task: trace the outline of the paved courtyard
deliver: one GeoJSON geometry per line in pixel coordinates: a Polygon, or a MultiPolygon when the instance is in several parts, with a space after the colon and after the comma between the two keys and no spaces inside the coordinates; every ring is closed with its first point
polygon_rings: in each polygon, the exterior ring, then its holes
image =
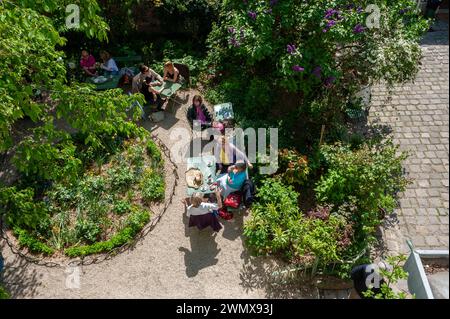
{"type": "Polygon", "coordinates": [[[414,181],[402,195],[400,201],[400,207],[396,212],[397,220],[392,223],[392,219],[386,225],[384,232],[385,243],[390,252],[408,252],[405,239],[411,239],[416,248],[439,249],[448,249],[449,243],[449,107],[449,61],[448,24],[442,23],[434,27],[435,31],[428,33],[422,42],[423,56],[421,69],[414,82],[395,88],[390,99],[386,88],[380,86],[373,89],[372,96],[372,105],[368,121],[390,127],[395,142],[400,144],[401,149],[412,152],[405,165],[405,171],[414,181]]]}

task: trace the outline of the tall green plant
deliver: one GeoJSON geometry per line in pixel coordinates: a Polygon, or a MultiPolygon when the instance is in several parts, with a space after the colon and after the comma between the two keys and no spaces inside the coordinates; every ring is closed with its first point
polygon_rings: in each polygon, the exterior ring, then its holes
{"type": "Polygon", "coordinates": [[[364,236],[373,234],[376,226],[380,225],[382,211],[391,212],[396,206],[395,197],[397,193],[405,190],[408,180],[403,174],[402,163],[407,157],[406,153],[398,152],[398,146],[393,144],[391,140],[375,145],[365,144],[359,149],[352,151],[349,146],[339,144],[322,146],[321,152],[325,160],[324,164],[328,169],[318,182],[315,189],[317,199],[322,203],[332,204],[336,207],[352,202],[357,206],[358,213],[352,217],[361,230],[359,233],[364,236]]]}

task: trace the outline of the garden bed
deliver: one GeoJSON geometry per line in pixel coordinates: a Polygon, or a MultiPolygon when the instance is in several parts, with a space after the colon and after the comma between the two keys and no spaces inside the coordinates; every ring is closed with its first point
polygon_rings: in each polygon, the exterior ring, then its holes
{"type": "Polygon", "coordinates": [[[40,220],[35,228],[26,228],[10,223],[10,227],[17,240],[17,244],[30,252],[56,257],[60,255],[75,257],[111,251],[132,241],[149,221],[151,216],[150,208],[152,204],[163,200],[165,196],[164,163],[161,153],[155,143],[150,139],[137,138],[124,141],[114,154],[102,162],[93,162],[76,181],[68,183],[62,181],[52,183],[42,193],[35,196],[32,188],[26,188],[19,191],[15,188],[9,188],[11,193],[5,206],[10,209],[26,209],[39,210],[40,220]]]}

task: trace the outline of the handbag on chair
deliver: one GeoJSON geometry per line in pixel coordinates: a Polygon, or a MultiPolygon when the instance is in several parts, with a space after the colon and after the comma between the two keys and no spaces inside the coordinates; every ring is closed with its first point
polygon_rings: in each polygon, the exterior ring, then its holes
{"type": "Polygon", "coordinates": [[[242,199],[242,197],[240,193],[231,193],[225,198],[224,202],[224,206],[236,209],[237,208],[241,205],[242,199]]]}
{"type": "Polygon", "coordinates": [[[225,207],[223,207],[218,210],[218,214],[222,219],[227,220],[231,220],[233,217],[233,213],[228,212],[227,208],[225,207]]]}

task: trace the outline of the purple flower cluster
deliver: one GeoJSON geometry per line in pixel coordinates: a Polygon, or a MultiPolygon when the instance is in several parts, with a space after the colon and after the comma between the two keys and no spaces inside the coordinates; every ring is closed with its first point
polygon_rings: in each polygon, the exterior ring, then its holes
{"type": "Polygon", "coordinates": [[[229,39],[229,44],[233,46],[234,47],[239,47],[240,45],[240,44],[237,40],[237,39],[233,37],[229,39]]]}
{"type": "Polygon", "coordinates": [[[339,11],[335,9],[327,9],[325,13],[325,19],[331,19],[336,17],[339,16],[339,11]]]}
{"type": "Polygon", "coordinates": [[[297,51],[296,47],[295,46],[295,45],[288,44],[287,47],[287,52],[292,55],[294,55],[297,51]]]}
{"type": "Polygon", "coordinates": [[[356,35],[357,34],[361,33],[365,31],[365,29],[361,24],[357,24],[354,28],[353,31],[356,35]]]}
{"type": "Polygon", "coordinates": [[[292,68],[293,71],[296,72],[303,72],[304,70],[304,68],[298,65],[294,65],[292,68]]]}
{"type": "Polygon", "coordinates": [[[325,19],[327,23],[324,29],[323,30],[324,33],[329,31],[332,27],[336,25],[339,20],[342,20],[342,17],[340,11],[335,9],[327,9],[325,13],[324,19],[325,19]]]}
{"type": "Polygon", "coordinates": [[[242,44],[241,43],[245,38],[244,30],[242,27],[239,31],[239,35],[240,41],[236,38],[238,37],[237,30],[233,27],[228,27],[228,31],[231,35],[230,39],[229,39],[228,43],[234,47],[238,47],[242,44]]]}
{"type": "Polygon", "coordinates": [[[276,5],[278,2],[278,0],[270,0],[269,6],[270,5],[272,7],[276,5]]]}
{"type": "Polygon", "coordinates": [[[248,14],[248,15],[252,20],[256,20],[257,14],[257,13],[253,11],[249,11],[248,14]]]}

